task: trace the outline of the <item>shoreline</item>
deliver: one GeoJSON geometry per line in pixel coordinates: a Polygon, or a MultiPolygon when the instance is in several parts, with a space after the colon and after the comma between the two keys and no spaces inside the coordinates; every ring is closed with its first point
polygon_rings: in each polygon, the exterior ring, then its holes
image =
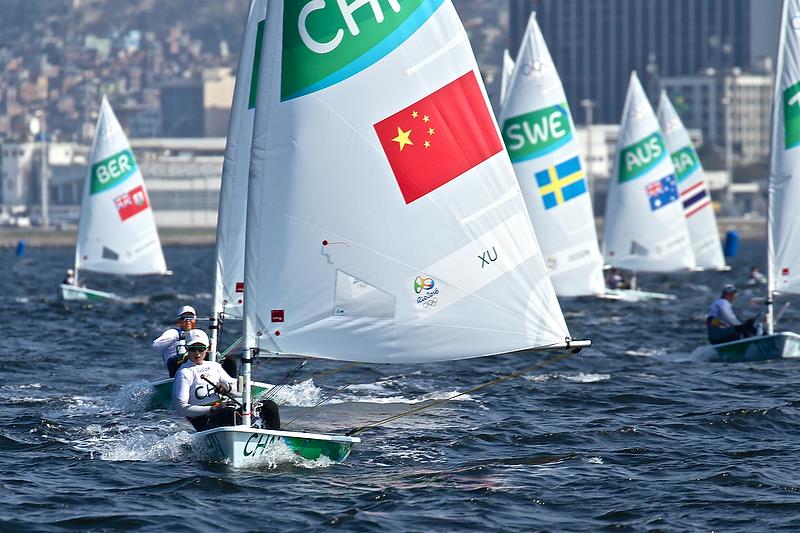
{"type": "MultiPolygon", "coordinates": [[[[8,227],[0,229],[0,248],[15,248],[20,240],[25,240],[27,247],[55,247],[60,246],[75,247],[77,228],[61,229],[21,228],[8,227]]],[[[159,228],[159,235],[162,245],[168,246],[183,245],[214,245],[216,238],[216,229],[210,227],[196,228],[198,227],[178,228],[159,228]]],[[[720,233],[720,239],[724,242],[726,233],[731,230],[737,230],[741,239],[753,239],[766,238],[765,218],[719,217],[717,222],[720,233]]],[[[597,219],[598,235],[602,236],[602,219],[597,219]]]]}

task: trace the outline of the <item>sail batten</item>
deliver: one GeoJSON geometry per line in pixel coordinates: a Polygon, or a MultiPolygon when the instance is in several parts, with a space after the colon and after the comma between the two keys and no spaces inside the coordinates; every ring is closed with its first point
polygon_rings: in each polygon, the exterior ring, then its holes
{"type": "Polygon", "coordinates": [[[84,185],[77,236],[75,265],[77,269],[121,275],[164,274],[168,272],[162,250],[150,201],[143,178],[129,143],[107,99],[103,97],[94,136],[87,175],[84,185]]]}
{"type": "Polygon", "coordinates": [[[610,181],[605,213],[602,249],[605,262],[613,266],[641,272],[667,272],[690,269],[696,266],[675,172],[656,116],[634,71],[631,76],[623,112],[613,170],[610,181]]]}
{"type": "Polygon", "coordinates": [[[532,14],[515,63],[518,67],[512,75],[500,119],[505,144],[510,154],[532,223],[537,235],[550,277],[559,296],[583,296],[604,294],[603,262],[599,249],[591,198],[574,124],[561,82],[534,14],[532,14]]]}
{"type": "Polygon", "coordinates": [[[269,2],[254,125],[247,212],[244,297],[245,335],[248,348],[340,360],[372,362],[425,362],[477,357],[562,342],[569,336],[516,180],[468,42],[457,37],[465,32],[450,1],[418,0],[399,4],[397,11],[382,3],[380,24],[371,8],[359,8],[359,36],[349,35],[325,53],[309,37],[337,34],[341,15],[333,2],[321,7],[313,34],[299,35],[305,19],[291,3],[269,2]]]}

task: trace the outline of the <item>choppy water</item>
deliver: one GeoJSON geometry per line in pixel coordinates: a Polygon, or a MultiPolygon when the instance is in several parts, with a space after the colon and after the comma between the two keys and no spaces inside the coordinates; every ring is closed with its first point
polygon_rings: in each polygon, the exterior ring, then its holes
{"type": "MultiPolygon", "coordinates": [[[[140,303],[59,306],[54,291],[73,255],[72,248],[28,249],[25,258],[14,258],[12,250],[0,250],[4,267],[0,280],[0,306],[3,318],[0,385],[5,404],[0,411],[0,529],[7,531],[119,530],[163,531],[321,530],[332,526],[355,531],[549,530],[553,531],[660,530],[788,531],[800,529],[800,477],[797,466],[800,414],[795,383],[800,361],[735,364],[709,363],[693,352],[704,340],[703,319],[709,303],[723,282],[744,282],[749,265],[762,263],[763,243],[745,242],[732,272],[642,277],[643,288],[677,293],[679,301],[632,304],[597,301],[571,301],[562,303],[573,335],[592,338],[596,346],[569,360],[363,434],[363,441],[344,464],[300,461],[278,450],[272,468],[244,471],[200,461],[193,451],[189,424],[167,411],[144,412],[149,380],[165,378],[159,355],[148,352],[148,342],[169,324],[178,303],[193,303],[201,313],[209,308],[213,247],[170,247],[165,252],[175,277],[128,280],[94,277],[92,286],[147,297],[140,303]]],[[[281,391],[285,422],[345,384],[354,383],[333,401],[295,423],[294,427],[342,431],[514,371],[546,357],[539,355],[411,366],[363,367],[336,374],[312,376],[339,365],[311,362],[303,380],[281,391]]],[[[254,375],[263,381],[278,381],[295,363],[283,362],[258,366],[254,375]]],[[[794,304],[784,313],[783,326],[797,329],[800,305],[794,304]]],[[[737,302],[740,315],[752,314],[745,291],[737,302]]]]}

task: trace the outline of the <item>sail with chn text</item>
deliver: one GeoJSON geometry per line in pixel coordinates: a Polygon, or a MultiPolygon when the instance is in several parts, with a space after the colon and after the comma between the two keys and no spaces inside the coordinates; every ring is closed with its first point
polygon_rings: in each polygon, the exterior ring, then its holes
{"type": "Polygon", "coordinates": [[[603,263],[598,244],[591,198],[574,124],[561,81],[533,13],[521,45],[500,120],[503,137],[511,158],[552,281],[558,296],[598,295],[604,293],[603,263]]]}
{"type": "Polygon", "coordinates": [[[645,272],[667,272],[695,268],[695,262],[674,168],[655,114],[634,71],[631,77],[623,111],[613,169],[610,181],[605,213],[602,249],[606,263],[616,267],[645,272]]]}
{"type": "Polygon", "coordinates": [[[711,197],[702,166],[686,129],[666,93],[662,91],[657,112],[660,125],[664,136],[667,149],[670,153],[680,194],[680,198],[687,221],[694,254],[697,266],[707,269],[722,269],[726,267],[711,197]]]}
{"type": "Polygon", "coordinates": [[[248,348],[344,360],[386,362],[420,362],[468,358],[544,346],[563,346],[569,336],[508,156],[504,148],[464,29],[450,0],[411,0],[355,4],[316,2],[269,2],[256,108],[248,199],[245,274],[245,335],[248,348]]]}

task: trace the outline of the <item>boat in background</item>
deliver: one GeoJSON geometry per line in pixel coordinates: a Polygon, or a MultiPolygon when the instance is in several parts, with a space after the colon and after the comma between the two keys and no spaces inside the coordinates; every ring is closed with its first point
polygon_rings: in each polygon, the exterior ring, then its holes
{"type": "Polygon", "coordinates": [[[76,300],[121,300],[117,294],[82,287],[79,282],[80,270],[121,275],[169,274],[166,265],[151,206],[143,178],[127,139],[105,95],[101,103],[86,179],[84,185],[76,243],[73,284],[61,283],[60,298],[65,301],[76,300]]]}
{"type": "Polygon", "coordinates": [[[510,54],[509,50],[506,48],[503,52],[502,62],[501,81],[499,106],[501,110],[505,102],[511,77],[514,69],[515,63],[510,54]]]}
{"type": "Polygon", "coordinates": [[[532,12],[522,41],[499,120],[504,141],[525,200],[530,219],[536,233],[550,278],[559,297],[603,296],[605,292],[602,257],[600,253],[590,193],[584,172],[574,124],[561,81],[535,17],[532,12]]]}
{"type": "Polygon", "coordinates": [[[284,444],[302,456],[322,454],[335,461],[345,460],[359,437],[253,428],[250,365],[257,356],[298,356],[373,363],[419,363],[551,349],[575,351],[591,343],[571,338],[547,273],[511,163],[503,146],[467,35],[450,0],[423,0],[411,3],[377,4],[358,12],[357,29],[346,34],[340,27],[340,5],[268,2],[259,76],[247,205],[244,301],[245,338],[243,424],[196,433],[211,458],[237,466],[258,465],[273,446],[284,444]],[[313,30],[305,24],[315,16],[313,30]]]}
{"type": "Polygon", "coordinates": [[[797,201],[800,196],[800,82],[800,0],[785,0],[782,11],[772,117],[771,148],[769,182],[767,238],[767,261],[766,334],[710,346],[703,349],[713,351],[716,359],[728,362],[800,357],[800,336],[791,331],[775,332],[773,298],[781,293],[800,294],[800,242],[797,238],[800,227],[800,219],[797,215],[797,201]]]}
{"type": "Polygon", "coordinates": [[[675,173],[658,121],[635,72],[632,72],[624,106],[615,160],[606,204],[602,247],[604,259],[607,265],[633,272],[629,298],[635,301],[666,297],[657,293],[638,291],[635,286],[636,272],[656,272],[661,273],[689,271],[696,267],[688,228],[684,214],[675,173]]]}
{"type": "Polygon", "coordinates": [[[725,271],[731,269],[726,265],[713,206],[704,171],[687,131],[666,93],[662,90],[657,112],[659,122],[664,135],[667,148],[670,153],[689,230],[693,250],[697,267],[707,270],[725,271]]]}

